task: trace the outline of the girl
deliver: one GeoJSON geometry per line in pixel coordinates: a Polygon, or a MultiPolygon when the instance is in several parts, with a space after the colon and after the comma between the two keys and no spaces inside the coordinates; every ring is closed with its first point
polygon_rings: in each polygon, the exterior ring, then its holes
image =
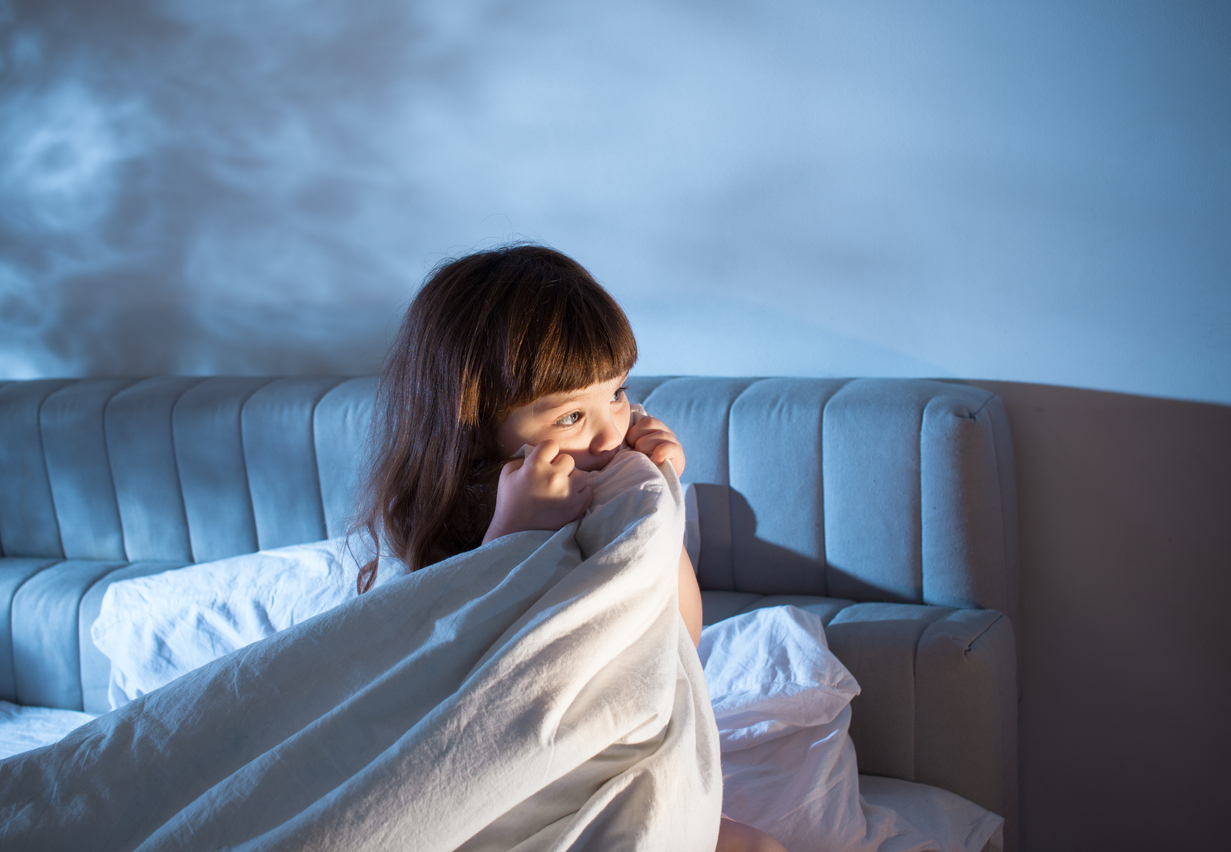
{"type": "MultiPolygon", "coordinates": [[[[388,358],[379,389],[374,453],[362,526],[413,572],[516,531],[559,529],[582,515],[592,499],[585,472],[601,469],[624,444],[682,472],[686,460],[681,445],[663,422],[645,416],[632,425],[624,382],[637,357],[636,343],[624,312],[579,264],[554,250],[536,246],[514,246],[473,254],[438,267],[412,302],[388,358]],[[510,460],[523,446],[532,447],[523,459],[510,460]]],[[[682,547],[679,568],[679,609],[695,644],[700,640],[702,602],[692,567],[682,547]]],[[[724,818],[720,826],[718,849],[785,850],[766,834],[724,818]]],[[[372,588],[378,563],[374,558],[360,570],[359,593],[372,588]]]]}

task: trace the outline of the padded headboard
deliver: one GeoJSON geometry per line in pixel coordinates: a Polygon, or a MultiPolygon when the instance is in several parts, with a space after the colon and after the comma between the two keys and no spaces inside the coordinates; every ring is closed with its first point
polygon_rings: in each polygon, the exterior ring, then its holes
{"type": "Polygon", "coordinates": [[[1008,422],[999,398],[989,392],[954,383],[907,379],[709,378],[631,378],[630,395],[677,432],[688,459],[682,479],[696,485],[703,541],[699,570],[701,588],[770,594],[812,594],[862,601],[883,601],[997,609],[1016,621],[1019,553],[1013,456],[1008,422]]]}
{"type": "MultiPolygon", "coordinates": [[[[1016,620],[1018,553],[1012,450],[1004,408],[992,393],[962,385],[928,380],[779,378],[759,379],[633,377],[629,394],[676,431],[687,453],[684,481],[696,483],[704,544],[698,569],[702,588],[770,594],[801,593],[845,598],[998,609],[1016,620]]],[[[375,378],[163,378],[14,381],[0,386],[0,554],[11,556],[127,561],[148,560],[203,561],[342,534],[350,519],[371,413],[375,378]]]]}
{"type": "Polygon", "coordinates": [[[38,556],[118,561],[158,560],[204,561],[343,534],[349,522],[371,415],[375,378],[232,378],[162,377],[138,380],[102,379],[14,382],[0,387],[0,546],[4,556],[38,556]]]}

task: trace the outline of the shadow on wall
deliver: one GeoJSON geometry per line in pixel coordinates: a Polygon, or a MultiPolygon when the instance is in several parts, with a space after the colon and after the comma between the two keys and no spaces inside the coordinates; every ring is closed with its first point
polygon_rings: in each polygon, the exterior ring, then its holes
{"type": "Polygon", "coordinates": [[[1019,651],[1023,848],[1033,850],[1218,848],[1226,841],[1217,819],[1227,792],[1231,749],[1225,721],[1231,717],[1231,637],[1224,626],[1231,585],[1231,407],[1032,384],[972,381],[1003,399],[1014,435],[1022,557],[1019,651]]]}

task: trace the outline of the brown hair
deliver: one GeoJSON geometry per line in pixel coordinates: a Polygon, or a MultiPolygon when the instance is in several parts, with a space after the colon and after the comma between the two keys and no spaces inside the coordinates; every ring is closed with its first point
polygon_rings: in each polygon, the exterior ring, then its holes
{"type": "MultiPolygon", "coordinates": [[[[575,390],[623,375],[637,359],[636,342],[625,314],[611,296],[575,261],[547,247],[516,245],[473,254],[438,265],[411,303],[389,355],[379,384],[374,419],[373,450],[365,503],[355,526],[365,532],[377,553],[391,553],[413,571],[480,545],[494,510],[497,477],[503,461],[495,444],[496,429],[511,410],[545,395],[575,390]]],[[[358,591],[368,591],[376,579],[376,557],[359,571],[358,591]]]]}

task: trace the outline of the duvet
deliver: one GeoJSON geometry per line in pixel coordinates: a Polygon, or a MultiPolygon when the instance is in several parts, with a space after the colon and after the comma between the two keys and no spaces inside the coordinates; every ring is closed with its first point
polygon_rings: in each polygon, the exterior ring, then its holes
{"type": "Polygon", "coordinates": [[[0,846],[6,849],[272,849],[305,850],[663,849],[711,851],[716,840],[723,789],[717,732],[700,664],[677,610],[676,568],[685,524],[682,494],[674,473],[629,450],[591,478],[595,499],[587,516],[557,532],[521,532],[405,577],[201,667],[81,727],[58,743],[0,762],[0,846]]]}

